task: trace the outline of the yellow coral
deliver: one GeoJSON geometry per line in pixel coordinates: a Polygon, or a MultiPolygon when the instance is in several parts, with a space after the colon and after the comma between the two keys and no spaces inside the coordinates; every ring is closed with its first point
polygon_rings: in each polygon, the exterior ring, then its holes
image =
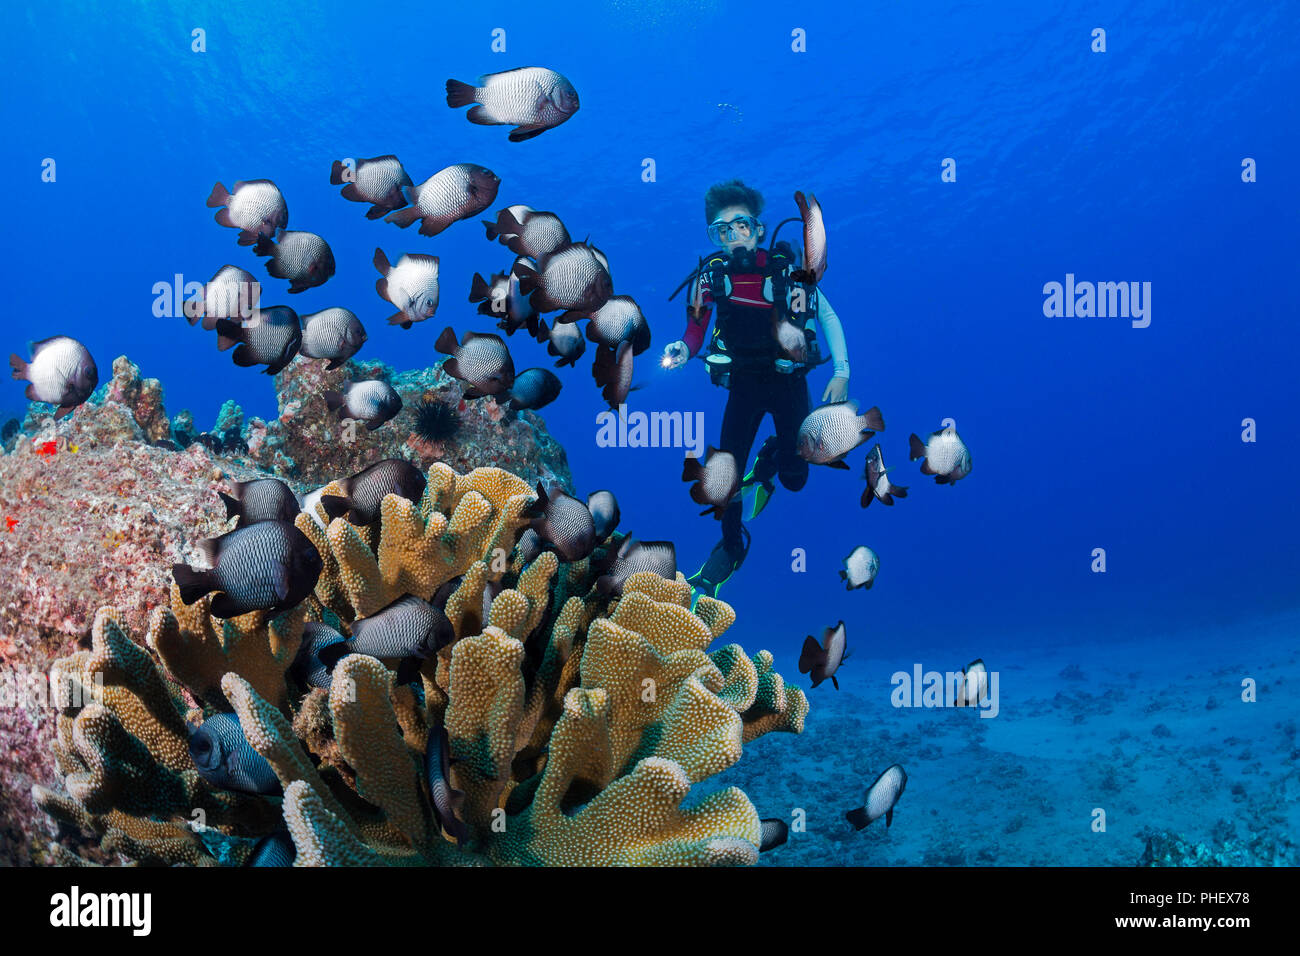
{"type": "Polygon", "coordinates": [[[225,622],[211,617],[207,600],[153,611],[146,639],[166,671],[128,637],[117,614],[106,608],[97,617],[92,649],[58,661],[52,672],[57,686],[76,691],[104,678],[103,700],[59,713],[55,754],[68,794],[40,789],[37,799],[54,817],[103,835],[103,847],[141,861],[205,864],[243,861],[254,839],[281,822],[294,841],[297,865],[423,864],[482,860],[520,864],[733,864],[754,862],[761,834],[757,813],[743,793],[732,787],[683,810],[689,787],[738,761],[744,743],[769,730],[802,731],[808,700],[775,673],[767,651],[750,660],[736,643],[707,651],[736,619],[728,604],[702,596],[692,610],[690,585],[645,572],[629,576],[618,599],[601,598],[589,560],[562,564],[552,552],[526,564],[510,555],[533,496],[525,483],[501,469],[477,469],[464,476],[436,463],[419,504],[389,494],[375,526],[361,530],[338,518],[323,528],[307,514],[296,521],[322,554],[323,569],[313,596],[290,612],[273,616],[258,612],[225,622]],[[352,654],[335,665],[330,690],[304,693],[286,673],[310,619],[344,630],[409,592],[427,598],[459,576],[445,606],[457,639],[423,667],[423,692],[394,682],[383,662],[352,654]],[[183,687],[210,710],[233,708],[252,748],[269,762],[284,789],[283,801],[217,791],[200,778],[189,760],[183,687]],[[470,831],[459,848],[434,826],[433,792],[423,770],[426,742],[441,726],[449,736],[454,810],[470,831]],[[209,812],[211,828],[197,832],[186,824],[192,807],[209,812]]]}

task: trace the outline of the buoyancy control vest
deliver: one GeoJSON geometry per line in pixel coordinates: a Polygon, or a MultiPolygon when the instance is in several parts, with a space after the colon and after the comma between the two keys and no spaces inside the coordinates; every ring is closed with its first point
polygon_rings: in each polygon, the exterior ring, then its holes
{"type": "Polygon", "coordinates": [[[797,252],[787,242],[777,242],[771,249],[741,250],[732,255],[716,250],[703,260],[700,270],[700,281],[709,292],[715,308],[714,328],[708,351],[728,355],[734,363],[772,366],[783,372],[803,371],[819,362],[816,339],[808,322],[817,315],[817,286],[792,280],[791,274],[799,265],[797,252]],[[803,331],[808,342],[808,362],[794,363],[785,356],[775,337],[775,323],[786,320],[803,331]]]}

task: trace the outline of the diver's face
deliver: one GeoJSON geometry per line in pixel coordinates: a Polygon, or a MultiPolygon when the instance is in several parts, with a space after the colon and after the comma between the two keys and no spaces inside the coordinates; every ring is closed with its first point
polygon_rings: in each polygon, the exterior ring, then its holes
{"type": "MultiPolygon", "coordinates": [[[[764,231],[761,223],[755,231],[739,226],[734,230],[736,234],[734,238],[723,238],[720,246],[729,256],[742,248],[751,251],[755,250],[764,231]]],[[[727,223],[742,217],[748,217],[756,219],[747,207],[740,205],[733,205],[721,209],[713,221],[727,223]]]]}

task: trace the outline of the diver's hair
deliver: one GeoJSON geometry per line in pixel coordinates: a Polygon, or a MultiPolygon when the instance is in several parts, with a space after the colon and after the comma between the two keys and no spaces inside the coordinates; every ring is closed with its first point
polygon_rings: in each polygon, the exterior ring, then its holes
{"type": "Polygon", "coordinates": [[[737,179],[716,183],[708,189],[705,195],[705,213],[706,223],[712,223],[720,210],[729,206],[744,206],[755,219],[760,216],[764,207],[764,200],[762,194],[737,179]]]}

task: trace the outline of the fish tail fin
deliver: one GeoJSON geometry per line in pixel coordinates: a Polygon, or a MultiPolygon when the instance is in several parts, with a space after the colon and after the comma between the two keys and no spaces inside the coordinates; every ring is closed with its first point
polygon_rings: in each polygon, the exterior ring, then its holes
{"type": "Polygon", "coordinates": [[[911,434],[909,440],[910,460],[916,460],[925,456],[925,445],[916,434],[911,434]]]}
{"type": "Polygon", "coordinates": [[[875,497],[871,488],[867,486],[862,493],[860,499],[860,506],[863,508],[867,508],[875,497]]]}
{"type": "Polygon", "coordinates": [[[535,268],[525,263],[517,263],[513,268],[519,287],[520,293],[526,296],[535,291],[538,285],[539,275],[535,268]]]}
{"type": "Polygon", "coordinates": [[[475,273],[473,277],[471,290],[468,301],[472,303],[486,300],[490,294],[490,286],[480,273],[475,273]]]}
{"type": "Polygon", "coordinates": [[[344,181],[343,176],[343,172],[346,167],[343,162],[336,160],[332,164],[330,178],[330,185],[341,185],[344,181]]]}
{"type": "Polygon", "coordinates": [[[176,562],[172,569],[173,577],[178,587],[183,604],[190,605],[217,588],[210,570],[196,570],[186,564],[176,562]]]}
{"type": "Polygon", "coordinates": [[[462,107],[475,102],[477,94],[477,88],[470,84],[454,79],[447,79],[445,86],[447,103],[449,107],[456,108],[462,107]]]}
{"type": "Polygon", "coordinates": [[[343,516],[349,510],[350,506],[347,498],[335,495],[322,495],[319,500],[321,507],[330,521],[343,516]]]}
{"type": "Polygon", "coordinates": [[[372,262],[374,266],[379,273],[386,277],[391,267],[389,261],[381,248],[376,247],[372,262]]]}
{"type": "Polygon", "coordinates": [[[217,343],[220,351],[224,351],[242,342],[242,330],[240,325],[228,319],[223,318],[216,321],[214,327],[218,334],[217,343]]]}
{"type": "Polygon", "coordinates": [[[347,641],[335,641],[316,650],[315,654],[317,659],[327,670],[332,672],[339,661],[352,652],[347,641]]]}
{"type": "Polygon", "coordinates": [[[694,457],[687,457],[684,461],[682,476],[682,481],[694,481],[699,479],[703,475],[704,468],[699,459],[694,457]]]}
{"type": "Polygon", "coordinates": [[[442,354],[454,355],[459,348],[459,343],[454,329],[448,325],[439,335],[435,343],[435,349],[442,354]]]}
{"type": "Polygon", "coordinates": [[[225,505],[227,510],[226,516],[227,520],[241,515],[241,505],[235,498],[222,492],[219,492],[219,497],[225,505]]]}
{"type": "Polygon", "coordinates": [[[481,220],[481,222],[484,226],[486,231],[486,238],[489,240],[496,240],[500,234],[497,224],[486,220],[481,220]]]}
{"type": "Polygon", "coordinates": [[[17,379],[27,379],[28,375],[28,363],[15,353],[11,353],[9,361],[12,371],[12,378],[17,379]]]}
{"type": "Polygon", "coordinates": [[[325,390],[322,394],[330,411],[337,411],[344,406],[346,400],[344,395],[340,392],[335,390],[325,390]]]}
{"type": "Polygon", "coordinates": [[[881,411],[878,406],[874,406],[861,416],[865,429],[873,431],[881,431],[885,430],[885,425],[881,411]]]}
{"type": "Polygon", "coordinates": [[[253,252],[258,256],[271,256],[275,251],[276,246],[273,240],[265,234],[259,234],[253,246],[253,252]]]}
{"type": "Polygon", "coordinates": [[[870,823],[865,806],[848,811],[845,815],[846,820],[857,830],[862,830],[870,823]]]}
{"type": "Polygon", "coordinates": [[[895,486],[891,484],[889,493],[895,497],[906,498],[907,496],[907,487],[901,486],[895,486]]]}
{"type": "Polygon", "coordinates": [[[802,647],[798,664],[799,673],[808,673],[811,669],[822,649],[820,645],[813,636],[808,635],[802,647]]]}
{"type": "Polygon", "coordinates": [[[206,201],[207,207],[214,208],[228,205],[230,197],[229,193],[221,182],[217,182],[212,189],[210,194],[206,201]]]}

